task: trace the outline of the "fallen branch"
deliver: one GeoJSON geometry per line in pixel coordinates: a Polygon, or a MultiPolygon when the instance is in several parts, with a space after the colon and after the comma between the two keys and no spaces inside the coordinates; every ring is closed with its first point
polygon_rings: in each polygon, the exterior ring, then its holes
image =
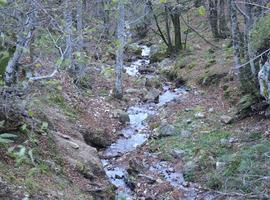
{"type": "Polygon", "coordinates": [[[29,78],[29,81],[46,80],[48,80],[52,78],[57,74],[58,70],[59,69],[55,69],[50,75],[45,76],[33,77],[29,78]]]}

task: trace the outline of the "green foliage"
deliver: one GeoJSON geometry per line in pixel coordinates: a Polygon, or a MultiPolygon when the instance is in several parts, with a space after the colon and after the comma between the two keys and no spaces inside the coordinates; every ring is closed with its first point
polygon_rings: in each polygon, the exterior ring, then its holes
{"type": "Polygon", "coordinates": [[[198,14],[201,16],[205,16],[206,14],[206,10],[204,6],[200,6],[198,9],[198,14]]]}
{"type": "Polygon", "coordinates": [[[260,19],[256,24],[252,30],[251,37],[251,43],[253,48],[257,51],[261,49],[265,49],[269,48],[270,44],[270,14],[268,14],[260,19]]]}
{"type": "Polygon", "coordinates": [[[0,0],[0,6],[4,6],[7,2],[7,0],[0,0]]]}

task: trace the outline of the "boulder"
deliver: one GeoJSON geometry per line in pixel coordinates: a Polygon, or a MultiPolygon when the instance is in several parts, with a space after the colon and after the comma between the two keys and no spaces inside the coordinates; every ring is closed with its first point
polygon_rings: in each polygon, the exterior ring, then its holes
{"type": "Polygon", "coordinates": [[[80,163],[91,172],[96,175],[104,175],[105,173],[101,162],[98,156],[98,153],[96,149],[78,140],[72,139],[71,141],[63,138],[57,135],[54,135],[54,139],[57,145],[65,154],[66,159],[69,163],[75,167],[76,167],[78,163],[80,163]],[[80,148],[76,149],[70,146],[70,142],[77,144],[80,148]]]}
{"type": "Polygon", "coordinates": [[[159,62],[160,62],[166,58],[168,56],[165,48],[161,48],[161,46],[157,45],[152,45],[150,48],[150,63],[159,62]]]}
{"type": "Polygon", "coordinates": [[[123,111],[122,110],[119,114],[119,121],[123,124],[129,123],[130,121],[129,114],[127,112],[123,111]]]}
{"type": "Polygon", "coordinates": [[[185,153],[185,151],[180,149],[181,150],[177,149],[173,149],[171,152],[171,154],[174,158],[178,159],[182,159],[185,153]]]}
{"type": "Polygon", "coordinates": [[[192,135],[192,133],[190,131],[186,130],[182,130],[181,132],[181,136],[184,137],[188,137],[192,135]]]}
{"type": "Polygon", "coordinates": [[[220,118],[220,121],[225,124],[229,124],[232,123],[233,119],[232,117],[226,115],[222,115],[220,118]]]}
{"type": "Polygon", "coordinates": [[[144,66],[140,66],[138,70],[140,74],[150,74],[155,72],[155,68],[143,65],[144,66]]]}
{"type": "Polygon", "coordinates": [[[127,47],[127,51],[130,53],[137,55],[141,55],[142,53],[142,49],[139,44],[135,43],[131,43],[133,44],[129,44],[127,47]]]}
{"type": "Polygon", "coordinates": [[[162,87],[162,84],[158,77],[150,77],[152,78],[147,78],[146,81],[145,86],[148,88],[154,88],[158,89],[162,87]]]}
{"type": "Polygon", "coordinates": [[[195,114],[195,118],[200,119],[201,119],[205,118],[205,114],[201,112],[199,112],[195,114]]]}
{"type": "Polygon", "coordinates": [[[167,58],[166,58],[159,63],[158,64],[159,68],[162,69],[169,69],[173,67],[173,61],[171,59],[167,58]]]}
{"type": "Polygon", "coordinates": [[[138,157],[139,158],[134,158],[129,161],[129,165],[127,171],[129,175],[138,175],[138,174],[143,172],[145,169],[145,168],[142,162],[142,159],[138,157]]]}
{"type": "Polygon", "coordinates": [[[166,123],[165,123],[161,124],[161,125],[158,130],[158,136],[161,137],[166,137],[175,135],[177,131],[176,130],[174,126],[170,124],[166,123]]]}
{"type": "Polygon", "coordinates": [[[157,89],[151,89],[153,90],[148,91],[144,97],[143,96],[143,101],[146,102],[153,102],[158,103],[159,99],[160,91],[157,89]]]}
{"type": "Polygon", "coordinates": [[[112,133],[107,130],[100,128],[93,130],[89,129],[81,130],[81,132],[83,136],[84,140],[86,143],[87,144],[97,148],[104,148],[108,146],[112,143],[112,133]]]}

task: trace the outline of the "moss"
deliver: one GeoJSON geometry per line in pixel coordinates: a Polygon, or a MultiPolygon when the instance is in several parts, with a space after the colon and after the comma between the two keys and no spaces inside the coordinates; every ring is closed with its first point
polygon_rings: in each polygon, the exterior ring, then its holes
{"type": "Polygon", "coordinates": [[[267,98],[269,97],[268,90],[267,83],[264,79],[263,81],[263,95],[266,99],[267,98]]]}

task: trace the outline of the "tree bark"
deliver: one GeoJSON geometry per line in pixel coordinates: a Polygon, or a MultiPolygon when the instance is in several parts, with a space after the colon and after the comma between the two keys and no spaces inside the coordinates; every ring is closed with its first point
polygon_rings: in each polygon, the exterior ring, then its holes
{"type": "Polygon", "coordinates": [[[175,40],[175,51],[178,52],[182,49],[182,45],[181,28],[180,19],[180,15],[178,10],[174,8],[175,9],[171,10],[171,17],[173,24],[174,28],[175,40]]]}
{"type": "Polygon", "coordinates": [[[225,11],[225,0],[220,0],[219,11],[219,37],[223,38],[221,39],[225,39],[229,36],[229,32],[230,32],[228,28],[227,23],[225,11]]]}
{"type": "Polygon", "coordinates": [[[217,39],[219,38],[218,23],[218,0],[209,0],[209,20],[212,33],[214,38],[217,39]]]}
{"type": "Polygon", "coordinates": [[[123,66],[123,55],[125,43],[125,10],[124,3],[120,0],[119,2],[118,0],[118,5],[119,17],[118,21],[117,32],[118,46],[116,54],[116,64],[115,71],[116,75],[114,93],[114,97],[118,99],[121,99],[123,96],[122,76],[123,66]]]}
{"type": "Polygon", "coordinates": [[[173,47],[171,37],[170,25],[169,16],[169,11],[170,13],[167,3],[164,4],[165,14],[165,21],[166,27],[167,39],[169,52],[173,52],[173,47]]]}
{"type": "Polygon", "coordinates": [[[240,36],[238,24],[238,20],[236,6],[234,0],[229,0],[229,5],[231,21],[231,27],[232,33],[233,47],[234,53],[233,51],[234,57],[234,63],[236,71],[236,72],[239,78],[239,71],[240,71],[239,67],[241,63],[240,56],[240,46],[239,42],[240,40],[240,36]]]}
{"type": "Polygon", "coordinates": [[[255,64],[253,60],[253,59],[255,56],[255,55],[252,49],[250,41],[250,36],[252,27],[254,23],[254,20],[252,12],[252,5],[250,5],[248,4],[248,0],[245,0],[247,4],[245,6],[246,17],[245,18],[245,40],[247,52],[247,60],[248,60],[252,61],[250,63],[251,71],[255,78],[256,74],[256,71],[255,64]]]}
{"type": "Polygon", "coordinates": [[[78,51],[80,56],[76,59],[78,59],[80,60],[77,60],[78,66],[75,70],[77,71],[75,72],[79,72],[83,69],[83,65],[81,60],[83,56],[83,46],[84,42],[83,37],[83,2],[82,0],[78,0],[77,3],[77,28],[78,36],[77,51],[78,51]]]}
{"type": "Polygon", "coordinates": [[[73,58],[73,46],[72,29],[73,22],[72,13],[72,9],[71,0],[66,0],[65,3],[65,24],[66,42],[66,47],[67,49],[65,58],[68,62],[70,72],[73,73],[75,72],[73,58]]]}
{"type": "MultiPolygon", "coordinates": [[[[26,16],[26,19],[21,19],[23,18],[18,17],[20,20],[20,25],[22,28],[21,32],[17,35],[17,40],[15,52],[9,61],[6,68],[4,79],[6,85],[9,86],[13,85],[17,82],[18,72],[18,63],[20,59],[23,54],[24,50],[28,48],[33,36],[33,33],[35,28],[34,19],[35,16],[34,11],[26,16]]],[[[34,8],[33,3],[33,2],[29,0],[29,1],[26,2],[32,7],[30,8],[34,8]]]]}

